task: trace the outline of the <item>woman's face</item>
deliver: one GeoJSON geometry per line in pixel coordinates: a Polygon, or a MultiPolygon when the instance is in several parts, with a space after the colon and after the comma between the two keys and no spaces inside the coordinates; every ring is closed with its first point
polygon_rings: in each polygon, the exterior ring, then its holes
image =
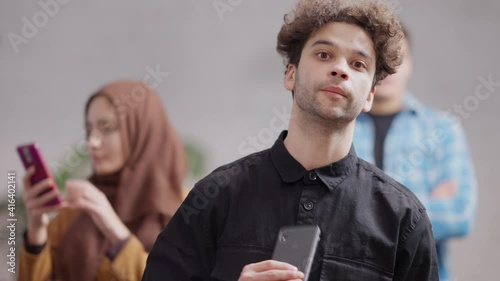
{"type": "Polygon", "coordinates": [[[121,137],[119,129],[119,125],[115,110],[111,103],[106,97],[98,96],[93,99],[89,106],[86,118],[87,138],[87,145],[93,164],[94,170],[97,175],[109,175],[122,169],[125,163],[125,158],[123,150],[121,137]]]}

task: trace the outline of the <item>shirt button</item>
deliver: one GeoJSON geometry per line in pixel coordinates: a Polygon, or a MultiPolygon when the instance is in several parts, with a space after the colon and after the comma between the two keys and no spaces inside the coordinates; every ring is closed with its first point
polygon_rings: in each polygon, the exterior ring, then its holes
{"type": "Polygon", "coordinates": [[[314,203],[310,201],[306,201],[303,205],[304,209],[308,211],[312,210],[314,207],[314,203]]]}
{"type": "Polygon", "coordinates": [[[315,172],[309,172],[308,178],[313,181],[317,179],[317,176],[315,172]]]}

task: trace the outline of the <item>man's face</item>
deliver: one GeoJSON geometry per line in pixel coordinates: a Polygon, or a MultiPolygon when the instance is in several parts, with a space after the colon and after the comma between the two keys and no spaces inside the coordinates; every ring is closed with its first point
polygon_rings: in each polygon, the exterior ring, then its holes
{"type": "Polygon", "coordinates": [[[376,87],[375,100],[381,100],[398,99],[403,96],[406,90],[408,82],[411,76],[412,70],[412,60],[408,43],[406,40],[403,40],[402,49],[404,53],[402,64],[398,68],[396,73],[389,76],[380,82],[382,83],[376,87]]]}
{"type": "Polygon", "coordinates": [[[339,125],[344,125],[353,121],[362,110],[367,111],[371,108],[374,91],[372,87],[376,65],[376,57],[373,43],[369,35],[361,28],[353,24],[337,22],[331,22],[314,33],[305,44],[301,54],[299,66],[290,65],[285,80],[285,88],[290,91],[294,91],[294,101],[300,110],[316,119],[328,122],[334,121],[339,125]]]}

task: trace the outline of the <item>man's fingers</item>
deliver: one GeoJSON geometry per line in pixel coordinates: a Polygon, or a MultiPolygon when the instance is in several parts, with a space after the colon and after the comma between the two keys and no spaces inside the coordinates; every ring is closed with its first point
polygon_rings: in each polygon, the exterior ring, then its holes
{"type": "Polygon", "coordinates": [[[248,265],[249,269],[254,271],[256,272],[260,272],[270,270],[296,270],[298,269],[294,266],[287,263],[273,260],[267,260],[265,261],[248,265]]]}
{"type": "Polygon", "coordinates": [[[259,275],[263,275],[263,279],[261,280],[292,280],[297,279],[301,280],[304,278],[304,274],[302,272],[295,270],[271,270],[269,271],[256,273],[259,275]]]}
{"type": "Polygon", "coordinates": [[[249,264],[244,267],[239,280],[244,281],[250,280],[255,281],[270,281],[293,280],[301,280],[304,278],[304,274],[298,270],[295,266],[283,262],[272,260],[267,260],[262,262],[257,263],[249,264]]]}
{"type": "Polygon", "coordinates": [[[289,270],[278,269],[274,270],[270,270],[259,272],[250,272],[242,274],[242,280],[265,281],[270,281],[293,280],[303,280],[304,276],[302,272],[295,270],[289,270]]]}

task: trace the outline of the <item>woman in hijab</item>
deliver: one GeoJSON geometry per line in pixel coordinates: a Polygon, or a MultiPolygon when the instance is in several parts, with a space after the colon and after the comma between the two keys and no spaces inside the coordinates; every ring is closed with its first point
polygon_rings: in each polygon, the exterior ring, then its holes
{"type": "Polygon", "coordinates": [[[145,266],[147,255],[160,231],[164,228],[183,200],[182,183],[187,170],[183,147],[174,129],[168,120],[157,94],[144,83],[132,81],[118,81],[106,85],[89,98],[85,110],[88,150],[92,158],[93,173],[88,180],[72,180],[67,182],[66,196],[64,202],[56,206],[47,205],[59,192],[55,189],[40,196],[53,183],[46,181],[30,186],[29,180],[35,171],[31,167],[24,177],[25,193],[23,197],[27,210],[28,226],[21,252],[18,280],[63,280],[67,281],[82,280],[140,280],[145,266]],[[46,212],[58,210],[58,214],[49,224],[46,212]]]}

